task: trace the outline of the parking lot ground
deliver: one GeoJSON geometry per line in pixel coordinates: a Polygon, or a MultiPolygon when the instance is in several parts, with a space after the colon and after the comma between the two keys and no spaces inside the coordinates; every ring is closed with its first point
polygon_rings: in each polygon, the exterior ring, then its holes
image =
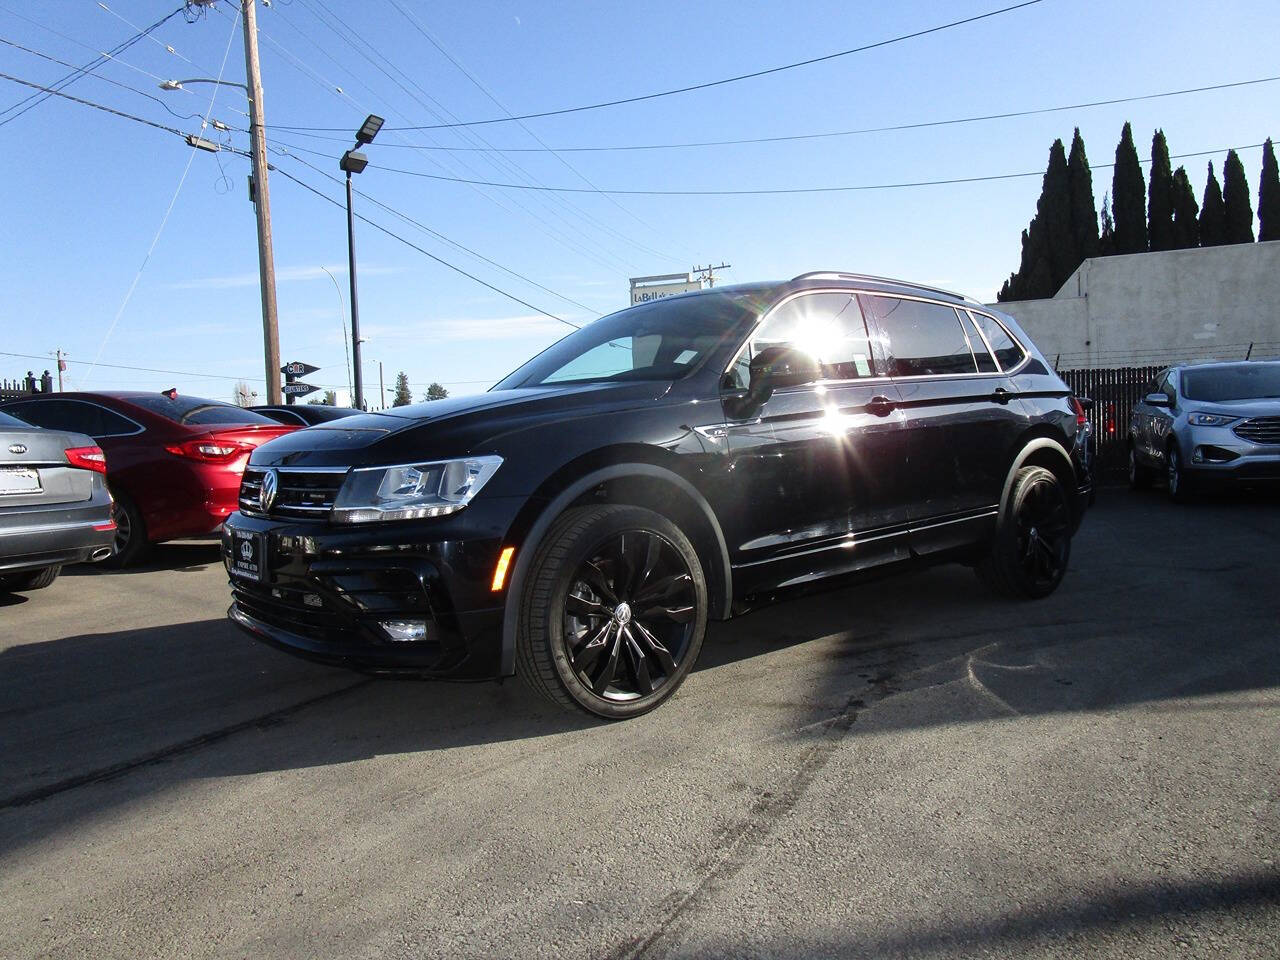
{"type": "Polygon", "coordinates": [[[1074,544],[1071,573],[1054,597],[1028,605],[993,601],[963,567],[938,568],[795,600],[711,628],[698,670],[660,711],[624,724],[602,724],[546,706],[518,682],[460,685],[374,680],[301,662],[253,643],[225,623],[226,581],[213,544],[170,544],[139,572],[69,571],[49,589],[0,603],[0,957],[124,957],[1276,957],[1280,951],[1280,507],[1274,499],[1172,506],[1161,496],[1105,491],[1074,544]]]}

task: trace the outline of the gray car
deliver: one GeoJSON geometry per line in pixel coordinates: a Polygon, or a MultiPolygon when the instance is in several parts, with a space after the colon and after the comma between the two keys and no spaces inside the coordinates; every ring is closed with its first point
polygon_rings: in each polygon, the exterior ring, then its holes
{"type": "Polygon", "coordinates": [[[1159,374],[1144,398],[1133,407],[1129,429],[1129,477],[1132,488],[1145,487],[1157,474],[1166,477],[1169,494],[1175,500],[1184,500],[1193,487],[1215,481],[1226,483],[1280,484],[1280,361],[1256,361],[1175,366],[1159,374]]]}
{"type": "Polygon", "coordinates": [[[105,483],[105,459],[102,451],[89,436],[34,427],[0,412],[0,591],[32,590],[49,586],[67,564],[104,559],[110,555],[115,526],[111,518],[112,502],[105,483]]]}

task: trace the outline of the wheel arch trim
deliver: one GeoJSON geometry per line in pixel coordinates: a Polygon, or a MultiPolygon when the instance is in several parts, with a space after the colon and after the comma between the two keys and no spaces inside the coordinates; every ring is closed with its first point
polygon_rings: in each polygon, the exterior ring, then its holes
{"type": "Polygon", "coordinates": [[[502,630],[501,673],[505,677],[515,673],[515,649],[521,598],[534,555],[551,525],[574,501],[595,487],[612,480],[639,477],[650,477],[673,485],[689,498],[705,519],[714,535],[720,563],[719,575],[723,584],[719,607],[708,612],[715,619],[727,619],[732,603],[732,572],[727,544],[716,516],[703,495],[689,481],[670,470],[649,463],[633,462],[616,464],[594,470],[582,476],[564,488],[543,508],[522,539],[507,585],[502,630]]]}

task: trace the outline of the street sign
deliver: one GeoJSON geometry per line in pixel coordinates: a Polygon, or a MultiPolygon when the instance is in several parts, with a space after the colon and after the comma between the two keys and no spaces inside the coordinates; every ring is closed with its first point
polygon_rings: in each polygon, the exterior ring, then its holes
{"type": "Polygon", "coordinates": [[[689,273],[630,278],[630,296],[632,305],[649,302],[678,294],[703,289],[703,284],[700,278],[695,278],[689,273]]]}
{"type": "Polygon", "coordinates": [[[281,368],[281,372],[290,377],[295,377],[304,376],[319,370],[321,368],[302,362],[295,361],[286,364],[281,368]]]}
{"type": "Polygon", "coordinates": [[[321,388],[300,381],[288,382],[282,385],[282,393],[287,396],[303,396],[315,392],[321,388]]]}

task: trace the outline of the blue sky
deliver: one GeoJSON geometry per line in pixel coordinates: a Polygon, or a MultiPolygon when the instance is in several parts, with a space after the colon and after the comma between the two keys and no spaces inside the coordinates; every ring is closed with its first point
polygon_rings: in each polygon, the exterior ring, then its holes
{"type": "MultiPolygon", "coordinates": [[[[551,313],[578,324],[627,304],[627,277],[686,270],[695,263],[729,261],[725,282],[782,278],[813,269],[847,269],[931,282],[989,300],[1018,261],[1020,232],[1033,214],[1040,178],[891,190],[780,196],[610,198],[594,194],[549,195],[415,178],[376,165],[475,179],[621,189],[708,190],[877,184],[1042,171],[1050,142],[1080,126],[1093,164],[1110,163],[1123,121],[1132,120],[1141,155],[1162,126],[1174,154],[1212,150],[1219,176],[1225,149],[1276,136],[1279,83],[1031,117],[859,136],[744,146],[560,154],[432,151],[431,146],[539,147],[620,145],[804,134],[1031,109],[1273,76],[1280,7],[1272,0],[1238,2],[1054,0],[952,30],[762,78],[632,105],[458,131],[394,132],[391,127],[438,123],[445,110],[464,121],[499,116],[501,110],[388,0],[277,0],[259,14],[267,125],[356,129],[368,111],[387,117],[356,187],[434,230],[570,299],[570,303],[478,260],[357,198],[357,208],[430,252],[551,313]],[[340,36],[345,26],[375,48],[368,59],[340,36]]],[[[58,347],[70,354],[69,386],[81,388],[162,389],[230,400],[236,377],[262,392],[262,341],[254,217],[246,193],[247,160],[191,150],[177,137],[53,98],[0,128],[5,199],[1,351],[43,357],[58,347]],[[151,373],[88,364],[101,363],[181,372],[151,373]]],[[[1005,6],[999,0],[881,3],[422,3],[401,0],[431,35],[510,112],[526,113],[643,94],[814,57],[1005,6]]],[[[456,393],[480,391],[568,330],[360,223],[356,226],[366,390],[374,398],[381,360],[388,384],[405,369],[417,396],[434,379],[456,393]]],[[[276,173],[271,181],[282,355],[322,367],[309,381],[345,391],[347,379],[340,310],[346,299],[345,214],[276,173]]],[[[156,79],[216,76],[243,81],[243,43],[230,5],[192,23],[178,16],[97,73],[161,99],[181,120],[156,101],[91,76],[66,91],[189,132],[206,111],[231,127],[246,127],[244,92],[202,84],[163,94],[156,79]]],[[[0,0],[0,36],[64,61],[83,63],[173,10],[176,0],[47,0],[36,5],[0,0]]],[[[275,130],[272,163],[341,201],[341,187],[299,162],[304,159],[336,177],[343,134],[275,130]]],[[[67,69],[5,45],[0,71],[43,84],[67,69]]],[[[53,362],[0,355],[0,378],[53,362]]],[[[0,110],[32,92],[0,80],[0,110]]],[[[1199,197],[1209,156],[1185,161],[1199,197]]],[[[1242,153],[1255,201],[1260,152],[1242,153]]],[[[1097,170],[1097,202],[1110,186],[1110,170],[1097,170]]]]}

